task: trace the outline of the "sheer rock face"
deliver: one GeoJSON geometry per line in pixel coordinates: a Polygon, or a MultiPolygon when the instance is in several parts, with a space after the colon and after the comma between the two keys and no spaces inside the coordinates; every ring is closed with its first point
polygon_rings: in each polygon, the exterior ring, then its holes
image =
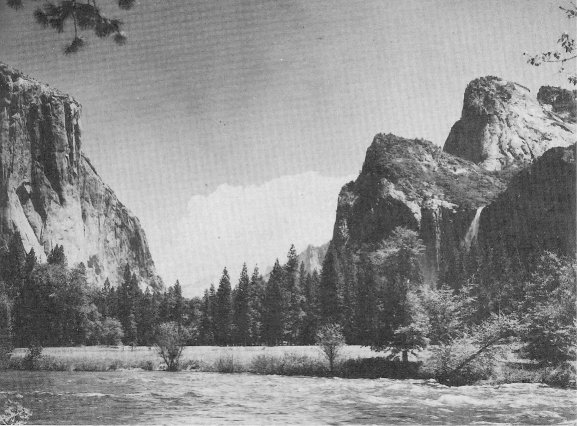
{"type": "Polygon", "coordinates": [[[522,258],[527,258],[541,250],[547,250],[567,256],[576,256],[576,167],[575,160],[577,147],[573,146],[565,148],[559,147],[551,149],[529,167],[515,176],[506,190],[492,203],[485,208],[481,214],[479,232],[479,242],[481,246],[490,247],[501,244],[510,252],[516,251],[522,258]]]}
{"type": "Polygon", "coordinates": [[[489,170],[499,170],[510,167],[524,167],[540,156],[548,149],[559,146],[566,147],[576,142],[575,109],[574,93],[557,88],[542,88],[539,93],[539,101],[523,86],[494,77],[483,77],[470,82],[466,89],[461,119],[453,126],[444,146],[444,151],[454,155],[471,161],[489,170]]]}
{"type": "Polygon", "coordinates": [[[395,227],[401,226],[418,231],[427,248],[422,263],[425,279],[435,281],[439,272],[454,260],[456,250],[461,250],[478,208],[490,203],[506,188],[506,179],[471,162],[446,153],[430,142],[422,140],[410,140],[392,135],[378,134],[368,150],[362,170],[357,180],[344,186],[339,196],[336,221],[331,245],[329,251],[331,256],[335,256],[342,276],[348,274],[363,256],[371,253],[387,238],[395,227]]]}
{"type": "Polygon", "coordinates": [[[16,231],[20,233],[26,252],[33,248],[40,261],[45,261],[47,255],[56,244],[63,245],[70,266],[83,261],[87,267],[87,274],[92,284],[101,284],[108,277],[113,284],[120,281],[124,267],[128,263],[142,283],[156,288],[163,285],[156,273],[144,233],[137,218],[131,214],[99,176],[81,150],[80,105],[71,97],[26,77],[0,63],[0,238],[7,238],[16,231]]]}
{"type": "Polygon", "coordinates": [[[307,248],[298,255],[298,264],[303,263],[305,272],[312,273],[316,270],[319,274],[321,272],[323,263],[326,253],[328,249],[329,243],[324,244],[320,246],[309,245],[307,248]]]}

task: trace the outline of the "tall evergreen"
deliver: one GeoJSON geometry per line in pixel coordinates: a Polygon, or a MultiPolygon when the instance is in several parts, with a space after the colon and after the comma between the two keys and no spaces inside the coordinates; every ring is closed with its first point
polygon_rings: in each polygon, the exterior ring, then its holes
{"type": "Polygon", "coordinates": [[[236,289],[235,296],[233,302],[233,340],[235,344],[243,345],[247,345],[251,342],[250,329],[250,322],[251,318],[250,307],[249,290],[250,283],[246,263],[244,263],[242,268],[239,280],[236,289]]]}
{"type": "Polygon", "coordinates": [[[305,301],[304,306],[304,312],[305,314],[301,331],[301,339],[303,344],[311,345],[315,343],[316,335],[319,324],[320,311],[319,300],[319,289],[320,277],[315,269],[312,274],[306,273],[303,279],[304,265],[301,265],[301,280],[305,280],[301,285],[304,290],[304,297],[305,301]]]}
{"type": "Polygon", "coordinates": [[[63,246],[57,244],[51,251],[47,258],[47,263],[52,264],[57,264],[65,266],[67,266],[67,261],[64,250],[63,246]]]}
{"type": "Polygon", "coordinates": [[[266,286],[263,303],[262,334],[262,338],[264,342],[270,345],[275,345],[282,342],[284,333],[283,314],[283,304],[281,287],[283,279],[283,271],[277,258],[266,286]]]}
{"type": "Polygon", "coordinates": [[[321,322],[325,324],[328,323],[340,323],[341,319],[342,297],[339,291],[338,284],[338,275],[335,262],[335,254],[330,250],[326,255],[323,264],[320,283],[319,298],[321,322]]]}
{"type": "Polygon", "coordinates": [[[178,280],[177,280],[174,286],[174,296],[173,317],[173,321],[182,326],[185,321],[185,302],[184,298],[182,294],[182,288],[178,280]]]}
{"type": "Polygon", "coordinates": [[[213,331],[214,327],[212,321],[211,310],[211,302],[208,290],[205,290],[202,300],[201,307],[201,312],[199,324],[199,340],[200,344],[205,345],[212,345],[214,342],[214,336],[213,331]]]}
{"type": "Polygon", "coordinates": [[[294,245],[291,245],[287,257],[287,262],[284,267],[283,292],[283,319],[285,335],[284,339],[291,344],[298,343],[300,330],[302,326],[302,322],[304,317],[303,306],[303,301],[302,290],[300,286],[298,257],[294,245]]]}
{"type": "Polygon", "coordinates": [[[250,322],[249,326],[251,339],[251,344],[257,344],[262,342],[261,333],[262,333],[263,303],[265,288],[264,281],[259,271],[258,267],[255,267],[250,280],[248,293],[249,299],[249,306],[250,322]]]}
{"type": "Polygon", "coordinates": [[[230,278],[227,270],[225,266],[216,294],[215,319],[215,343],[218,345],[227,345],[231,343],[232,333],[232,310],[231,287],[230,278]]]}

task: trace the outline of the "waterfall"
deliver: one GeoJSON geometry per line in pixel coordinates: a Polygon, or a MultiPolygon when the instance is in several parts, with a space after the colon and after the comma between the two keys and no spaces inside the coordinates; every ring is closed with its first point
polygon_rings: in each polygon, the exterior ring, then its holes
{"type": "Polygon", "coordinates": [[[480,216],[484,206],[477,208],[475,216],[469,227],[464,239],[464,245],[467,251],[470,250],[472,243],[477,240],[478,233],[479,229],[480,216]]]}

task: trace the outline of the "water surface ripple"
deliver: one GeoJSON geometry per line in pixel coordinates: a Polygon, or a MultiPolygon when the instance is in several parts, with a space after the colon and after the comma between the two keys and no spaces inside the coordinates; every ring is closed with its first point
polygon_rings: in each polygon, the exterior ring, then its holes
{"type": "Polygon", "coordinates": [[[0,373],[0,399],[9,397],[34,411],[31,423],[60,424],[224,423],[228,422],[258,424],[284,423],[329,424],[478,424],[489,423],[546,424],[571,423],[577,421],[576,391],[551,388],[535,384],[516,384],[497,386],[473,386],[450,388],[431,382],[415,380],[317,378],[186,372],[179,373],[128,371],[97,373],[73,372],[11,372],[0,373]]]}

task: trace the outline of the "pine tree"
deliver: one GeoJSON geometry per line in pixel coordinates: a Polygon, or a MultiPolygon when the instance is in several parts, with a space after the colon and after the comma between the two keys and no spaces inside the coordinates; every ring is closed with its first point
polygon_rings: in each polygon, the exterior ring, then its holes
{"type": "MultiPolygon", "coordinates": [[[[305,315],[302,327],[301,336],[302,343],[305,344],[310,345],[315,343],[317,331],[319,324],[320,311],[319,300],[319,295],[320,277],[315,269],[312,274],[307,273],[304,278],[304,283],[300,285],[304,288],[304,296],[305,300],[304,309],[305,315]]],[[[304,271],[304,264],[303,266],[301,276],[304,271]]]]}
{"type": "Polygon", "coordinates": [[[255,267],[252,274],[249,286],[249,306],[250,322],[249,326],[251,339],[251,344],[258,344],[262,342],[262,336],[261,338],[262,329],[263,307],[263,303],[265,288],[264,281],[259,271],[258,267],[255,267]]]}
{"type": "Polygon", "coordinates": [[[67,261],[64,250],[63,246],[57,244],[51,251],[47,259],[47,263],[51,264],[67,266],[67,261]]]}
{"type": "Polygon", "coordinates": [[[388,349],[401,352],[403,361],[408,362],[408,353],[411,349],[420,347],[423,343],[422,335],[424,329],[413,327],[418,322],[421,327],[421,310],[418,305],[416,293],[420,290],[423,283],[423,278],[419,263],[425,247],[416,232],[402,227],[397,227],[374,254],[372,260],[383,276],[385,283],[383,290],[379,298],[379,319],[377,332],[371,345],[375,350],[388,349]]]}
{"type": "Polygon", "coordinates": [[[358,285],[357,300],[354,321],[355,328],[357,336],[354,343],[364,345],[370,345],[374,341],[378,320],[378,299],[379,295],[375,279],[375,275],[370,262],[365,259],[363,259],[358,269],[358,285]]]}
{"type": "Polygon", "coordinates": [[[341,317],[342,299],[338,286],[338,274],[336,269],[335,256],[334,251],[328,251],[323,263],[320,284],[319,299],[319,303],[321,307],[321,321],[323,324],[334,323],[340,323],[342,319],[341,317]]]}
{"type": "Polygon", "coordinates": [[[19,232],[15,232],[11,237],[8,243],[8,247],[0,266],[0,277],[6,282],[8,293],[12,297],[16,297],[22,285],[22,281],[25,274],[27,256],[22,243],[19,232]]]}
{"type": "Polygon", "coordinates": [[[215,343],[222,346],[230,344],[232,335],[232,310],[231,289],[230,278],[227,269],[224,268],[223,272],[216,295],[215,318],[215,343]]]}
{"type": "Polygon", "coordinates": [[[283,319],[283,304],[281,287],[284,273],[277,258],[266,286],[263,304],[262,333],[263,341],[270,345],[275,345],[281,343],[284,334],[283,319]]]}
{"type": "MultiPolygon", "coordinates": [[[[69,0],[61,0],[56,4],[49,1],[45,2],[41,7],[35,8],[34,17],[37,23],[44,28],[50,27],[60,33],[64,32],[66,22],[72,23],[74,33],[74,37],[72,41],[64,50],[65,54],[75,53],[86,45],[85,39],[80,35],[80,31],[87,30],[92,30],[98,38],[105,38],[111,36],[116,44],[121,45],[125,44],[126,40],[126,35],[122,30],[123,22],[118,19],[112,19],[107,17],[97,6],[95,1],[69,0]]],[[[118,0],[116,3],[120,9],[129,10],[135,4],[135,0],[118,0]]],[[[23,7],[23,0],[7,0],[7,4],[14,9],[19,9],[23,7]]]]}
{"type": "Polygon", "coordinates": [[[291,344],[299,342],[299,335],[304,316],[303,307],[303,301],[302,290],[300,286],[298,257],[294,245],[291,245],[287,257],[287,262],[284,267],[283,294],[284,307],[283,308],[283,320],[285,332],[284,339],[291,344]]]}
{"type": "Polygon", "coordinates": [[[243,265],[239,280],[236,289],[233,305],[233,324],[234,336],[233,340],[236,344],[243,345],[249,345],[251,339],[250,332],[250,321],[251,315],[250,311],[249,288],[250,285],[246,263],[243,265]]]}
{"type": "Polygon", "coordinates": [[[208,290],[205,290],[202,301],[201,308],[201,313],[199,325],[199,340],[202,345],[210,345],[214,344],[214,336],[213,331],[214,327],[212,321],[211,310],[211,302],[208,290]]]}
{"type": "Polygon", "coordinates": [[[174,304],[173,321],[175,322],[180,326],[182,326],[185,320],[184,315],[185,317],[185,302],[184,298],[182,294],[182,288],[178,280],[177,280],[174,286],[174,304]]]}

